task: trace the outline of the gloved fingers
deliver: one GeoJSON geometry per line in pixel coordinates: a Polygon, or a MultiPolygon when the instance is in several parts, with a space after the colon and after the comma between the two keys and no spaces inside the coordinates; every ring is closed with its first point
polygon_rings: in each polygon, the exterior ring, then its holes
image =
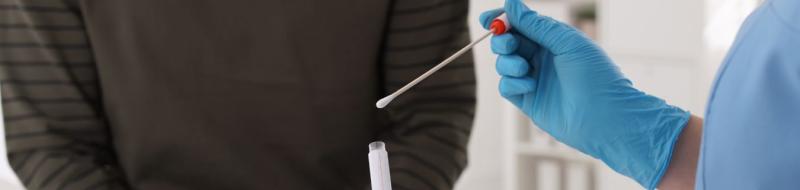
{"type": "Polygon", "coordinates": [[[529,77],[502,77],[499,85],[499,89],[501,96],[508,98],[515,97],[524,94],[528,93],[532,93],[536,90],[537,84],[536,79],[529,77]]]}
{"type": "Polygon", "coordinates": [[[505,96],[504,98],[506,99],[514,105],[521,109],[523,109],[525,105],[524,102],[524,97],[526,96],[520,95],[516,95],[512,96],[505,96]]]}
{"type": "Polygon", "coordinates": [[[479,20],[482,27],[483,25],[483,28],[488,30],[490,25],[493,20],[504,12],[505,11],[501,8],[497,8],[499,9],[495,9],[483,12],[479,17],[479,20]]]}
{"type": "Polygon", "coordinates": [[[559,55],[567,52],[584,43],[576,43],[583,41],[591,41],[572,27],[546,16],[539,15],[537,12],[530,9],[520,0],[506,0],[504,9],[506,13],[513,30],[519,31],[521,34],[553,52],[554,54],[559,55]]]}
{"type": "Polygon", "coordinates": [[[518,45],[517,50],[515,53],[520,55],[524,57],[523,58],[527,59],[531,59],[535,54],[540,53],[541,48],[540,45],[533,41],[532,41],[523,35],[516,31],[511,30],[513,31],[508,32],[518,41],[518,45]]]}
{"type": "Polygon", "coordinates": [[[522,77],[526,75],[530,70],[530,66],[526,60],[518,55],[512,54],[510,55],[499,55],[497,59],[496,65],[496,69],[499,75],[509,77],[522,77]]]}
{"type": "Polygon", "coordinates": [[[542,64],[549,63],[553,62],[549,60],[554,57],[552,53],[543,48],[538,44],[527,39],[523,41],[520,45],[518,52],[524,49],[529,49],[532,53],[517,53],[520,55],[529,63],[530,68],[529,70],[536,72],[532,72],[532,77],[536,78],[541,70],[542,64]]]}
{"type": "Polygon", "coordinates": [[[491,48],[494,53],[504,55],[515,53],[519,46],[519,40],[514,36],[510,33],[504,33],[504,34],[493,36],[491,39],[491,48]]]}

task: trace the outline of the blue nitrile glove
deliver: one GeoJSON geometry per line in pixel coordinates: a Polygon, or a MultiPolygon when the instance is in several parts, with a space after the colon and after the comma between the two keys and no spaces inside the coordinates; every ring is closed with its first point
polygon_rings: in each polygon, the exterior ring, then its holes
{"type": "Polygon", "coordinates": [[[635,89],[630,82],[600,48],[576,29],[547,17],[539,15],[517,0],[507,0],[504,8],[483,13],[480,17],[482,24],[486,29],[492,20],[505,11],[512,28],[510,32],[492,38],[492,50],[499,55],[497,62],[497,71],[502,77],[499,88],[501,95],[518,107],[542,129],[558,140],[585,153],[603,161],[614,170],[632,178],[648,189],[655,189],[670,160],[673,147],[690,116],[688,112],[667,104],[663,100],[635,89]]]}

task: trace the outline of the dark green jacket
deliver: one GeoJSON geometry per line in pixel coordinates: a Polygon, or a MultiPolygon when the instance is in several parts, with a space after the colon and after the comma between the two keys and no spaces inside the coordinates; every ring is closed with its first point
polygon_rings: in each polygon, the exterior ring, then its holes
{"type": "Polygon", "coordinates": [[[464,0],[259,0],[0,0],[0,80],[10,162],[25,185],[31,189],[193,189],[368,189],[367,143],[376,140],[387,141],[395,189],[451,189],[466,164],[466,147],[474,114],[475,84],[471,55],[464,56],[399,98],[385,110],[375,109],[374,102],[414,78],[468,42],[466,23],[468,2],[464,0]]]}

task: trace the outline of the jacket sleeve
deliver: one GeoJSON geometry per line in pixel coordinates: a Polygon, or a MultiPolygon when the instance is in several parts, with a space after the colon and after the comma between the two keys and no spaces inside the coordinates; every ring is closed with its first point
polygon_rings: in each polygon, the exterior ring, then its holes
{"type": "Polygon", "coordinates": [[[44,189],[124,189],[124,184],[111,149],[108,125],[103,114],[97,74],[90,45],[77,2],[69,0],[0,0],[0,91],[2,95],[2,107],[5,125],[9,162],[22,182],[29,190],[44,189]]]}
{"type": "MultiPolygon", "coordinates": [[[[382,134],[382,140],[386,141],[394,188],[400,190],[406,189],[415,190],[433,189],[437,190],[452,189],[454,184],[467,164],[466,146],[471,132],[475,103],[475,77],[472,52],[468,52],[394,100],[391,104],[382,110],[390,128],[382,134]]],[[[467,25],[468,0],[403,0],[393,2],[389,16],[382,61],[383,96],[398,89],[469,43],[469,37],[467,25]]]]}

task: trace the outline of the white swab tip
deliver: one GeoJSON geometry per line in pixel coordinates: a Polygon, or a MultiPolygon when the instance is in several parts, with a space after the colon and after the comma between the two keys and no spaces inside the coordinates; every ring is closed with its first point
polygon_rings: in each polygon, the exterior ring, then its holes
{"type": "Polygon", "coordinates": [[[393,96],[388,96],[381,99],[376,102],[376,107],[379,108],[383,108],[391,102],[395,97],[393,96]]]}

